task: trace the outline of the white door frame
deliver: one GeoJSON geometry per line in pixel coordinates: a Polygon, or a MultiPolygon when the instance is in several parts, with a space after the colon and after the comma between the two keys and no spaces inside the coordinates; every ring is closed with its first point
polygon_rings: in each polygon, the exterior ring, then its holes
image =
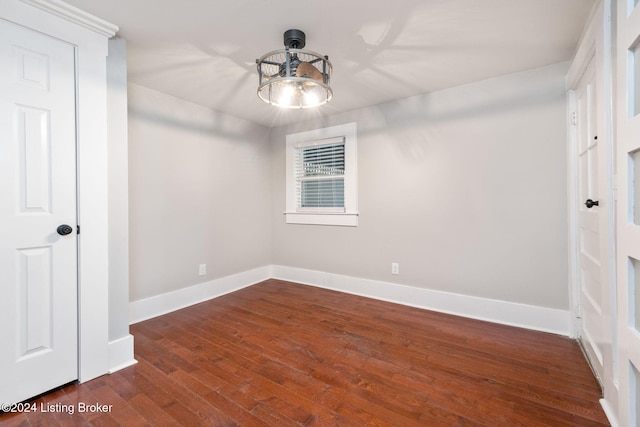
{"type": "Polygon", "coordinates": [[[109,38],[115,35],[117,27],[58,0],[0,0],[0,18],[51,36],[76,46],[77,163],[78,197],[78,222],[81,226],[78,253],[78,296],[79,356],[78,379],[84,382],[109,372],[108,251],[108,210],[106,62],[109,38]]]}
{"type": "Polygon", "coordinates": [[[602,285],[607,287],[607,299],[602,301],[603,315],[602,320],[604,328],[608,330],[610,341],[605,343],[604,366],[603,378],[600,379],[604,388],[604,396],[601,403],[610,420],[615,420],[618,404],[618,348],[616,266],[615,190],[613,132],[612,85],[611,0],[603,0],[596,4],[579,45],[567,75],[568,103],[568,205],[569,225],[569,281],[573,336],[577,338],[580,328],[579,311],[580,295],[579,252],[579,205],[585,201],[578,200],[578,189],[579,181],[577,159],[577,129],[574,125],[574,115],[577,105],[574,91],[591,61],[595,56],[596,76],[598,135],[599,144],[606,144],[606,169],[599,179],[604,180],[605,194],[601,194],[600,198],[607,201],[600,208],[600,215],[605,215],[606,229],[599,232],[606,234],[606,249],[607,259],[602,260],[607,280],[602,280],[602,285]]]}
{"type": "Polygon", "coordinates": [[[632,425],[637,426],[640,421],[640,338],[638,320],[640,314],[638,300],[638,276],[640,272],[636,263],[640,258],[640,228],[637,217],[639,207],[637,197],[640,190],[637,181],[639,172],[634,158],[640,150],[640,121],[638,95],[640,91],[640,83],[637,73],[640,66],[638,62],[638,41],[640,37],[640,5],[631,0],[617,0],[616,5],[617,16],[615,20],[617,54],[616,79],[617,87],[616,96],[617,136],[616,147],[618,198],[618,232],[617,236],[618,262],[618,299],[619,303],[618,324],[620,336],[619,363],[619,385],[620,389],[619,414],[620,425],[632,425]]]}

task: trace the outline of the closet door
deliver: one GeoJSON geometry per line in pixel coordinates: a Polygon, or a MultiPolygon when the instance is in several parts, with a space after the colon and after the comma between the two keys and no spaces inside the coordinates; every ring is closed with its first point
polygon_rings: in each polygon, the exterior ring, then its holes
{"type": "Polygon", "coordinates": [[[76,162],[75,49],[72,45],[0,19],[0,290],[0,324],[3,330],[0,351],[0,402],[15,403],[42,393],[78,378],[78,294],[77,289],[76,162]]]}
{"type": "Polygon", "coordinates": [[[604,316],[608,293],[607,274],[607,235],[606,212],[600,211],[604,207],[599,204],[609,203],[602,188],[605,183],[604,175],[606,171],[604,160],[606,156],[604,143],[600,143],[598,137],[596,74],[595,57],[591,58],[575,90],[576,110],[575,119],[577,146],[578,188],[578,234],[579,296],[580,318],[578,335],[590,363],[602,385],[605,376],[604,372],[606,345],[611,342],[604,316]]]}

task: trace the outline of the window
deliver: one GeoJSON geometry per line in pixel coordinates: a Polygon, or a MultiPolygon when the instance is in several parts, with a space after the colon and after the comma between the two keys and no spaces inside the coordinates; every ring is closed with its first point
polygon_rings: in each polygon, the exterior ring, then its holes
{"type": "Polygon", "coordinates": [[[296,206],[301,210],[310,209],[340,211],[344,212],[344,184],[345,162],[345,150],[344,137],[299,144],[295,149],[296,206]]]}
{"type": "Polygon", "coordinates": [[[357,226],[356,167],[356,123],[350,123],[344,125],[287,135],[286,143],[287,171],[287,208],[285,212],[287,223],[302,224],[357,226]]]}

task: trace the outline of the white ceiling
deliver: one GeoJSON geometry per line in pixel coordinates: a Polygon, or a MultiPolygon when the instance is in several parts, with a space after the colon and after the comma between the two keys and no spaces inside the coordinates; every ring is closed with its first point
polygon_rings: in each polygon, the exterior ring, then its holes
{"type": "Polygon", "coordinates": [[[119,26],[119,35],[127,40],[129,81],[242,118],[268,126],[278,125],[316,114],[342,112],[570,59],[595,0],[241,0],[229,1],[195,0],[65,0],[69,3],[119,26]],[[282,110],[264,103],[256,96],[257,78],[255,59],[270,51],[282,48],[282,33],[289,28],[298,28],[307,34],[307,49],[328,55],[334,66],[332,81],[334,100],[314,111],[282,110]]]}

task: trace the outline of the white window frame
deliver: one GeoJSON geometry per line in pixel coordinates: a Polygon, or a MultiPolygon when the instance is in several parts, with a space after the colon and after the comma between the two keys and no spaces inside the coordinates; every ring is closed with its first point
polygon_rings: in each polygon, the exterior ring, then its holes
{"type": "Polygon", "coordinates": [[[286,205],[285,216],[287,224],[306,224],[344,226],[358,226],[357,193],[357,124],[354,122],[346,124],[286,135],[286,205]],[[323,208],[301,208],[297,206],[295,170],[296,172],[296,149],[312,145],[320,145],[336,138],[344,138],[345,150],[344,197],[344,209],[340,208],[339,210],[323,208]]]}

